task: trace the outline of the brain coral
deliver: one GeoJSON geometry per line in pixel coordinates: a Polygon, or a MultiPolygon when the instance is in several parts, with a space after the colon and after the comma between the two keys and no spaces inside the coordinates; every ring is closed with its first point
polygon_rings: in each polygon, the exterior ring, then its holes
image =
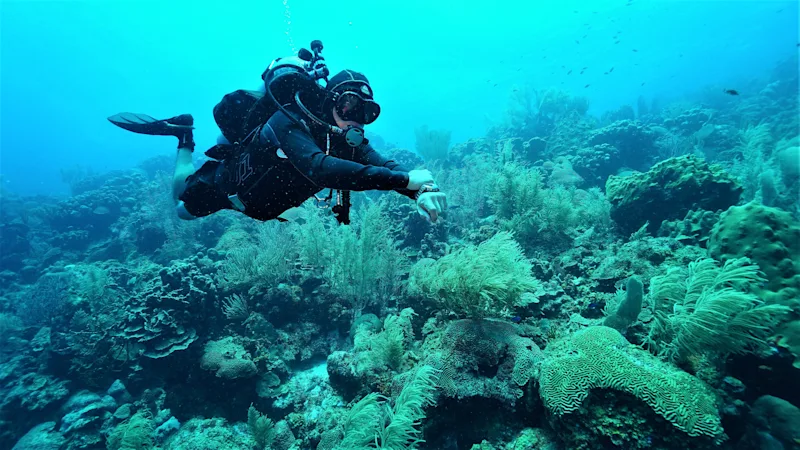
{"type": "Polygon", "coordinates": [[[691,436],[704,436],[721,441],[724,436],[713,393],[705,384],[691,375],[659,360],[650,354],[633,346],[617,331],[609,327],[593,326],[549,344],[545,352],[546,358],[541,367],[540,386],[540,395],[547,409],[558,416],[577,410],[593,389],[611,389],[625,392],[635,396],[676,427],[691,436]]]}

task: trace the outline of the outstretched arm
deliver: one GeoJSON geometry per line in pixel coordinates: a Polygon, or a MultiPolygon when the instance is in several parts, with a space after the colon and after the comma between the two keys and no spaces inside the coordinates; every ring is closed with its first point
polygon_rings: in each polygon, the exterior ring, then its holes
{"type": "MultiPolygon", "coordinates": [[[[399,193],[415,200],[417,204],[417,211],[423,217],[432,222],[436,222],[439,216],[447,207],[446,197],[444,193],[440,192],[427,192],[416,198],[417,190],[405,189],[394,189],[399,193]]],[[[381,155],[370,146],[368,145],[358,151],[355,152],[354,159],[360,163],[389,168],[393,170],[407,171],[395,161],[388,159],[381,155]]]]}
{"type": "MultiPolygon", "coordinates": [[[[381,155],[369,145],[366,146],[354,152],[354,161],[366,165],[388,168],[393,171],[399,171],[408,173],[410,171],[401,166],[396,162],[381,155]]],[[[405,188],[394,189],[396,192],[415,200],[415,195],[418,190],[410,190],[405,188]]]]}
{"type": "Polygon", "coordinates": [[[291,120],[284,113],[278,112],[269,120],[268,124],[277,138],[281,148],[295,168],[313,183],[322,188],[329,188],[354,191],[375,190],[395,190],[407,188],[409,182],[409,176],[407,172],[380,166],[368,165],[327,155],[317,145],[307,131],[291,120]]]}

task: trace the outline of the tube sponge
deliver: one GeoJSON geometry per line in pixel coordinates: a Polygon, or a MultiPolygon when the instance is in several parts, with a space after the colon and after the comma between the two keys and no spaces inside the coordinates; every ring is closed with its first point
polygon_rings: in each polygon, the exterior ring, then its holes
{"type": "Polygon", "coordinates": [[[624,331],[627,327],[637,319],[642,308],[643,290],[643,283],[635,276],[628,279],[626,286],[625,297],[619,305],[614,313],[605,319],[604,324],[606,326],[614,328],[620,331],[624,331]]]}

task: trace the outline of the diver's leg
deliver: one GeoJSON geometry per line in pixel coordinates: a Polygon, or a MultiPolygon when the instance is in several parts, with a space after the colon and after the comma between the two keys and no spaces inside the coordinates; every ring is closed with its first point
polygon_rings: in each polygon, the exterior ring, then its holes
{"type": "Polygon", "coordinates": [[[172,183],[172,193],[174,202],[177,204],[186,187],[186,181],[187,177],[194,173],[194,166],[192,160],[193,151],[195,146],[191,130],[188,130],[184,135],[178,136],[179,140],[179,144],[177,152],[176,161],[172,183]]]}
{"type": "Polygon", "coordinates": [[[141,134],[169,136],[174,136],[178,138],[178,147],[172,185],[172,192],[173,200],[177,204],[186,187],[185,179],[195,171],[192,162],[192,155],[195,145],[193,138],[193,117],[189,114],[185,114],[166,119],[157,119],[144,114],[125,112],[108,117],[108,120],[121,128],[141,134]]]}

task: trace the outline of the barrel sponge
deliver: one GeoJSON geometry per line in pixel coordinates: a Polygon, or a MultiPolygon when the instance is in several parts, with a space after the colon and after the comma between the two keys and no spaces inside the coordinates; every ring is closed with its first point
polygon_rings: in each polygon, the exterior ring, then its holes
{"type": "Polygon", "coordinates": [[[764,206],[754,201],[744,205],[731,207],[721,215],[719,220],[712,230],[708,246],[711,256],[722,261],[739,257],[747,257],[757,264],[766,276],[768,282],[765,288],[773,292],[779,293],[781,299],[797,298],[800,291],[800,225],[788,212],[775,208],[764,206]]]}
{"type": "Polygon", "coordinates": [[[559,416],[577,410],[593,389],[611,389],[625,392],[639,399],[677,428],[691,436],[705,436],[720,442],[724,437],[714,394],[703,382],[667,363],[661,361],[649,353],[632,345],[616,330],[602,326],[593,326],[553,342],[547,346],[540,374],[540,396],[549,411],[559,416]]]}

